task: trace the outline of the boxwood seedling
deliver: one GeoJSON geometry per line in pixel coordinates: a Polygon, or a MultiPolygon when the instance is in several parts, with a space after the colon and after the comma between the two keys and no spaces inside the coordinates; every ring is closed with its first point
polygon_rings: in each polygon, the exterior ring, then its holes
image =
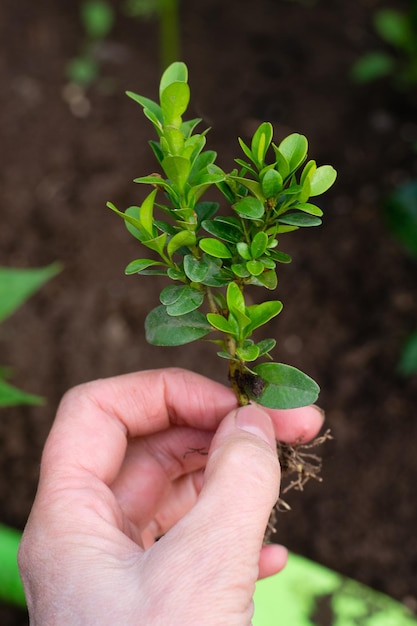
{"type": "MultiPolygon", "coordinates": [[[[281,301],[269,299],[250,305],[244,291],[253,286],[273,292],[277,286],[277,266],[291,262],[291,257],[280,249],[280,235],[302,228],[321,225],[322,210],[309,200],[326,192],[335,181],[336,173],[331,165],[318,166],[314,160],[307,160],[308,140],[303,134],[293,133],[277,144],[273,143],[273,127],[268,121],[261,123],[248,144],[239,138],[242,156],[236,159],[236,168],[227,173],[216,164],[216,152],[205,149],[207,131],[196,132],[200,119],[183,120],[190,98],[187,66],[176,61],[166,69],[160,81],[159,102],[131,92],[127,95],[142,106],[144,114],[155,128],[157,138],[150,143],[160,171],[134,180],[151,189],[140,206],[132,206],[123,212],[110,202],[109,207],[123,218],[130,233],[154,255],[130,261],[125,274],[163,275],[172,282],[160,292],[160,304],[148,313],[145,324],[147,342],[159,346],[178,346],[203,338],[215,343],[218,357],[228,362],[230,382],[240,406],[255,401],[264,407],[287,409],[315,403],[320,389],[310,377],[290,365],[274,362],[270,354],[277,342],[272,338],[256,340],[253,333],[279,314],[283,306],[281,301]],[[215,185],[224,196],[226,208],[220,213],[218,203],[206,198],[215,185]]],[[[287,451],[284,466],[292,457],[291,467],[300,466],[300,450],[281,446],[287,451]]],[[[300,489],[306,478],[315,473],[309,462],[296,482],[300,489]]]]}

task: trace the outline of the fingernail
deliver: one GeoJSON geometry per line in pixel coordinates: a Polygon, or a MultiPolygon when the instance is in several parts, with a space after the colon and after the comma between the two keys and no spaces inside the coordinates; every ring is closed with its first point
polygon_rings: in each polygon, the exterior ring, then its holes
{"type": "Polygon", "coordinates": [[[312,407],[318,411],[322,419],[323,424],[324,423],[326,415],[324,410],[322,408],[315,404],[313,404],[312,407]]]}
{"type": "Polygon", "coordinates": [[[274,429],[269,415],[264,411],[255,405],[248,405],[238,409],[236,413],[236,423],[237,427],[258,437],[267,443],[274,449],[276,445],[274,429]]]}

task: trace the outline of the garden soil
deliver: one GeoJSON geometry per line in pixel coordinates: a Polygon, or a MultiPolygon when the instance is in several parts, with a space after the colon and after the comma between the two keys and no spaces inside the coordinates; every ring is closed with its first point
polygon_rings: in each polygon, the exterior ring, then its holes
{"type": "MultiPolygon", "coordinates": [[[[281,238],[280,247],[293,256],[293,264],[281,267],[276,296],[284,302],[284,312],[269,325],[268,335],[277,338],[276,359],[307,371],[322,387],[320,401],[335,439],[323,445],[323,483],[309,482],[303,494],[292,492],[288,498],[292,511],[279,517],[277,540],[294,551],[376,588],[417,610],[417,377],[402,377],[396,372],[401,346],[417,325],[416,265],[387,230],[383,217],[383,202],[396,185],[417,175],[414,145],[417,140],[416,92],[397,93],[387,80],[368,86],[354,85],[349,77],[350,66],[360,55],[381,45],[372,29],[372,15],[383,4],[376,0],[299,2],[287,0],[259,0],[255,3],[213,0],[184,0],[181,4],[182,57],[189,66],[194,115],[199,115],[210,128],[209,145],[218,152],[220,165],[231,169],[239,152],[236,136],[247,138],[261,121],[272,121],[277,141],[291,132],[305,133],[310,140],[310,156],[320,164],[331,163],[339,170],[338,182],[320,203],[326,213],[322,228],[296,231],[281,238]]],[[[79,3],[68,0],[2,0],[0,7],[0,265],[22,267],[43,266],[57,260],[63,265],[60,273],[0,328],[0,364],[14,367],[14,384],[46,398],[45,406],[4,409],[0,417],[0,520],[22,530],[35,494],[41,450],[64,390],[84,381],[152,367],[181,366],[226,383],[226,371],[220,368],[211,345],[203,343],[169,349],[147,346],[143,329],[145,314],[158,303],[159,290],[166,284],[161,277],[124,277],[124,265],[143,254],[122,223],[105,205],[109,199],[122,208],[142,202],[144,190],[131,181],[156,169],[148,143],[153,131],[138,106],[123,94],[128,89],[155,98],[160,72],[157,22],[127,18],[118,2],[115,29],[99,53],[102,64],[101,78],[82,97],[67,86],[66,65],[81,49],[83,36],[78,17],[79,3]]],[[[0,608],[1,625],[20,626],[28,622],[25,613],[4,606],[0,608]]],[[[253,300],[264,296],[254,290],[253,300]]]]}

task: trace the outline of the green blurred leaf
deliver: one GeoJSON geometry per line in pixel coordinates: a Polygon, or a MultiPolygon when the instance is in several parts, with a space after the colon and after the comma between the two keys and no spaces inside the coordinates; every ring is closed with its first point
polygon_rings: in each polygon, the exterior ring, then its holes
{"type": "Polygon", "coordinates": [[[103,0],[84,0],[81,5],[81,9],[80,13],[83,26],[89,38],[98,40],[106,37],[110,32],[113,26],[114,20],[114,14],[111,4],[103,0]]]}
{"type": "Polygon", "coordinates": [[[402,350],[400,361],[398,367],[399,373],[405,376],[409,376],[417,374],[417,331],[409,336],[402,350]]]}
{"type": "Polygon", "coordinates": [[[274,363],[262,363],[252,368],[255,373],[262,378],[265,383],[265,387],[261,395],[255,399],[260,405],[270,408],[288,409],[300,407],[312,404],[316,402],[320,390],[316,382],[305,374],[294,367],[282,364],[274,363]]]}
{"type": "Polygon", "coordinates": [[[385,217],[387,225],[390,230],[409,254],[417,258],[417,181],[410,181],[398,187],[385,203],[385,217]]]}
{"type": "Polygon", "coordinates": [[[161,305],[151,311],[146,318],[145,325],[146,339],[150,344],[160,346],[176,346],[185,344],[201,338],[208,334],[212,329],[205,316],[198,311],[193,311],[185,315],[175,317],[168,315],[165,305],[161,305]]]}
{"type": "Polygon", "coordinates": [[[18,389],[10,384],[0,377],[0,408],[21,405],[40,405],[44,403],[44,399],[38,396],[27,393],[18,389]]]}
{"type": "Polygon", "coordinates": [[[375,28],[382,39],[383,39],[388,43],[399,48],[407,49],[409,43],[413,36],[410,25],[410,18],[403,12],[387,8],[376,12],[374,22],[375,28]]]}
{"type": "Polygon", "coordinates": [[[395,61],[390,55],[380,52],[372,52],[360,58],[353,66],[351,70],[352,79],[358,83],[364,83],[384,77],[392,73],[395,67],[395,61]]]}
{"type": "Polygon", "coordinates": [[[32,268],[24,269],[0,267],[0,321],[2,321],[16,310],[20,306],[45,283],[61,271],[61,266],[57,262],[42,268],[32,268]]]}

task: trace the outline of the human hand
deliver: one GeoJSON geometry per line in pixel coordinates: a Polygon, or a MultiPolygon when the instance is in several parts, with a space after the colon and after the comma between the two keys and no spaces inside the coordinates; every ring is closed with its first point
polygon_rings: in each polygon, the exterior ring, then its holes
{"type": "Polygon", "coordinates": [[[275,438],[290,442],[312,439],[322,425],[321,413],[313,407],[283,411],[261,409],[254,405],[238,409],[232,390],[189,371],[170,369],[136,373],[88,383],[72,389],[64,396],[43,453],[38,491],[19,550],[19,563],[32,626],[142,625],[151,626],[246,626],[251,623],[253,594],[256,578],[274,574],[285,566],[286,550],[279,545],[262,545],[268,517],[279,492],[279,466],[275,451],[275,438]]]}

